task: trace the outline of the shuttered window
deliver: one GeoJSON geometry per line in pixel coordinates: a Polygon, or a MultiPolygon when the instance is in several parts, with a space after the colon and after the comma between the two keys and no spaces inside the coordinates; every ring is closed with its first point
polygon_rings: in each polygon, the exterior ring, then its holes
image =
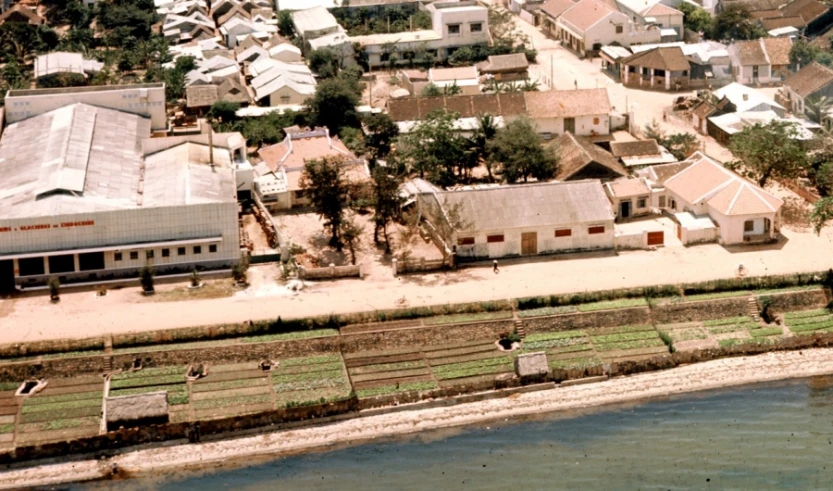
{"type": "Polygon", "coordinates": [[[472,245],[476,242],[475,241],[474,237],[461,237],[463,238],[458,238],[457,242],[459,246],[468,245],[472,245]]]}
{"type": "Polygon", "coordinates": [[[504,242],[504,236],[505,235],[502,234],[498,235],[491,235],[487,236],[487,243],[499,243],[504,242]]]}
{"type": "Polygon", "coordinates": [[[568,237],[572,235],[572,230],[570,229],[556,229],[555,232],[555,237],[568,237]]]}
{"type": "Polygon", "coordinates": [[[588,228],[588,233],[592,235],[593,234],[602,234],[606,231],[604,226],[594,226],[588,228]]]}

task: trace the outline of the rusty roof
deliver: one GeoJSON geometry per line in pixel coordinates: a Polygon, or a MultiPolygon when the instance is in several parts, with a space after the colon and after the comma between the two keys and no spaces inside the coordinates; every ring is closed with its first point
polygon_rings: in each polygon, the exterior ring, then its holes
{"type": "Polygon", "coordinates": [[[595,162],[622,176],[626,176],[628,172],[613,155],[596,145],[586,138],[566,132],[555,141],[560,155],[558,174],[555,179],[562,180],[567,180],[586,166],[595,162]]]}
{"type": "Polygon", "coordinates": [[[805,23],[801,17],[797,16],[792,16],[788,17],[782,17],[766,18],[759,21],[765,30],[769,31],[780,28],[787,27],[794,27],[798,29],[805,27],[805,23]]]}
{"type": "Polygon", "coordinates": [[[804,67],[796,73],[791,75],[784,81],[784,85],[797,93],[802,97],[807,97],[833,82],[833,70],[822,65],[816,62],[812,62],[804,67]]]}
{"type": "Polygon", "coordinates": [[[625,141],[617,142],[615,141],[610,143],[612,155],[616,157],[630,157],[641,156],[660,155],[661,151],[657,142],[655,139],[645,140],[625,141]]]}
{"type": "Polygon", "coordinates": [[[784,38],[763,38],[762,41],[770,61],[771,65],[791,65],[789,55],[792,45],[792,40],[786,37],[784,38]]]}
{"type": "Polygon", "coordinates": [[[505,116],[522,114],[527,110],[523,93],[509,93],[499,95],[487,94],[428,97],[414,97],[399,99],[392,99],[388,101],[388,111],[391,118],[395,121],[413,121],[425,119],[432,111],[443,110],[458,113],[461,118],[472,117],[482,114],[491,114],[497,116],[505,116]]]}
{"type": "Polygon", "coordinates": [[[626,58],[621,62],[626,65],[632,65],[655,69],[674,71],[685,71],[690,69],[690,65],[685,56],[682,50],[678,45],[671,47],[660,47],[637,53],[626,58]]]}
{"type": "Polygon", "coordinates": [[[784,17],[798,16],[807,24],[817,19],[823,15],[829,10],[828,6],[816,0],[794,0],[782,8],[784,17]]]}
{"type": "Polygon", "coordinates": [[[528,61],[524,53],[512,53],[514,54],[496,55],[489,56],[487,61],[478,65],[482,73],[498,73],[520,71],[527,70],[529,65],[528,61]]]}
{"type": "Polygon", "coordinates": [[[555,20],[568,9],[575,5],[575,0],[548,0],[540,6],[540,10],[555,20]]]}
{"type": "Polygon", "coordinates": [[[611,109],[607,89],[591,89],[569,90],[539,92],[535,91],[518,94],[525,97],[527,112],[532,119],[548,118],[578,117],[580,116],[608,114],[611,109]]]}
{"type": "Polygon", "coordinates": [[[761,40],[757,39],[753,40],[737,41],[732,45],[735,49],[737,53],[739,64],[743,66],[758,65],[768,65],[770,64],[768,60],[761,40]]]}

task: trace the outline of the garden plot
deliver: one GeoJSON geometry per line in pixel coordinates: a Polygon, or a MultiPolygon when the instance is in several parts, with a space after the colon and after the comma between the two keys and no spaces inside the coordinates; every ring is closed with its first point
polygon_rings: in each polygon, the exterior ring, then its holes
{"type": "Polygon", "coordinates": [[[18,408],[17,401],[13,391],[17,389],[18,384],[14,383],[0,383],[0,449],[5,450],[13,447],[13,443],[16,417],[18,408]]]}
{"type": "Polygon", "coordinates": [[[430,390],[437,388],[430,369],[426,363],[421,352],[399,353],[385,356],[384,352],[376,352],[362,358],[352,358],[347,362],[350,378],[359,398],[393,394],[401,392],[430,390]]]}
{"type": "Polygon", "coordinates": [[[686,322],[688,323],[670,324],[656,326],[658,330],[668,336],[677,351],[682,351],[711,348],[718,348],[717,342],[711,338],[709,330],[699,322],[686,322]]]}
{"type": "Polygon", "coordinates": [[[785,322],[790,331],[795,335],[811,334],[815,332],[833,332],[833,312],[827,309],[816,310],[786,313],[784,316],[785,322]]]}
{"type": "Polygon", "coordinates": [[[747,316],[739,316],[729,318],[706,321],[702,323],[703,327],[717,342],[720,347],[728,347],[743,344],[767,344],[782,337],[783,333],[781,327],[769,327],[763,326],[758,322],[747,316]]]}
{"type": "MultiPolygon", "coordinates": [[[[22,405],[17,422],[17,434],[15,440],[16,445],[29,444],[37,444],[95,435],[99,432],[103,398],[104,382],[102,378],[94,376],[74,378],[50,380],[46,388],[40,392],[20,399],[22,405]]],[[[12,421],[0,425],[11,431],[12,421]]]]}
{"type": "Polygon", "coordinates": [[[538,333],[527,336],[523,342],[522,352],[529,352],[546,351],[550,368],[557,369],[565,369],[584,368],[602,363],[591,346],[588,334],[583,330],[572,330],[544,333],[538,333]]]}
{"type": "Polygon", "coordinates": [[[636,325],[634,326],[622,326],[611,328],[601,328],[587,330],[594,348],[601,359],[607,362],[614,362],[649,358],[655,355],[668,353],[668,348],[656,329],[650,325],[636,325]]]}
{"type": "Polygon", "coordinates": [[[114,374],[111,378],[110,383],[109,397],[142,394],[161,391],[167,391],[167,401],[170,406],[189,404],[189,393],[185,378],[187,367],[181,366],[173,367],[151,368],[114,374]]]}
{"type": "Polygon", "coordinates": [[[278,367],[273,369],[271,373],[271,382],[275,395],[275,401],[278,408],[337,401],[349,397],[352,390],[344,363],[340,354],[329,354],[281,360],[278,367]]]}
{"type": "Polygon", "coordinates": [[[445,387],[495,379],[499,375],[514,372],[513,357],[506,353],[498,350],[492,341],[467,342],[464,346],[457,345],[453,347],[441,346],[424,349],[426,360],[430,366],[434,377],[438,382],[439,386],[445,387]]]}

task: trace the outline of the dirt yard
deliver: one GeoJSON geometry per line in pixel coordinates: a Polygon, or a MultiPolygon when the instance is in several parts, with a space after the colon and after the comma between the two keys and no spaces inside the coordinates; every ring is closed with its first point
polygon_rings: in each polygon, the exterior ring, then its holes
{"type": "MultiPolygon", "coordinates": [[[[338,266],[351,264],[351,254],[346,246],[340,252],[329,245],[330,233],[324,229],[322,220],[315,213],[303,212],[292,212],[274,215],[284,236],[304,250],[295,256],[299,264],[308,267],[324,267],[330,264],[338,266]]],[[[363,228],[362,240],[356,250],[356,263],[363,263],[365,276],[392,276],[391,260],[402,253],[402,249],[399,245],[400,231],[404,230],[404,225],[392,224],[388,229],[388,235],[392,243],[392,254],[385,254],[384,240],[380,237],[380,245],[374,244],[373,237],[374,227],[372,214],[359,214],[351,212],[350,216],[363,228]]],[[[419,240],[410,251],[411,258],[442,259],[441,254],[432,243],[419,240]]]]}

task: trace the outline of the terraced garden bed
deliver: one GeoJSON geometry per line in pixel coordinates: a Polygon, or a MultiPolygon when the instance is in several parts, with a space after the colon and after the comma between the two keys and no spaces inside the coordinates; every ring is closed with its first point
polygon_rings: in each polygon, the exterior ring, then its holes
{"type": "Polygon", "coordinates": [[[337,336],[339,333],[337,329],[320,329],[273,334],[260,335],[240,338],[239,340],[244,343],[261,343],[277,341],[282,341],[304,339],[332,336],[337,336]]]}
{"type": "Polygon", "coordinates": [[[558,359],[550,361],[549,364],[552,369],[563,369],[567,370],[574,369],[584,369],[597,366],[602,364],[602,360],[596,356],[588,356],[586,357],[579,357],[567,359],[558,359]]]}
{"type": "Polygon", "coordinates": [[[430,317],[423,320],[423,325],[428,326],[465,323],[470,322],[510,319],[514,316],[511,311],[504,311],[502,312],[485,312],[466,314],[459,314],[430,317]]]}
{"type": "Polygon", "coordinates": [[[415,382],[410,382],[388,385],[384,385],[376,387],[356,390],[356,393],[359,398],[364,398],[388,395],[404,392],[419,391],[426,391],[435,389],[439,386],[433,381],[419,381],[415,382]]]}
{"type": "Polygon", "coordinates": [[[513,364],[510,358],[506,356],[500,356],[492,358],[466,362],[445,364],[431,367],[435,377],[439,380],[445,380],[492,374],[504,373],[513,371],[513,364]]]}
{"type": "Polygon", "coordinates": [[[522,347],[522,352],[531,352],[571,346],[588,343],[589,338],[584,330],[572,330],[570,331],[565,331],[531,334],[525,338],[522,347]]]}
{"type": "Polygon", "coordinates": [[[816,310],[788,313],[784,315],[785,322],[790,331],[796,335],[807,334],[811,334],[814,332],[833,332],[833,313],[827,309],[818,309],[816,310]]]}
{"type": "Polygon", "coordinates": [[[304,357],[280,360],[278,366],[271,371],[270,378],[270,383],[275,393],[275,399],[278,408],[294,405],[312,404],[321,400],[338,400],[349,396],[352,389],[348,380],[345,367],[339,355],[319,355],[310,357],[304,357]]]}
{"type": "Polygon", "coordinates": [[[522,318],[533,317],[557,315],[572,313],[579,311],[576,306],[569,305],[567,306],[545,307],[527,310],[518,311],[518,317],[522,318]]]}
{"type": "Polygon", "coordinates": [[[577,307],[580,312],[589,312],[601,310],[627,308],[648,306],[648,301],[644,298],[632,298],[630,299],[623,299],[597,302],[585,304],[579,304],[577,307]]]}
{"type": "Polygon", "coordinates": [[[189,403],[189,393],[185,378],[186,367],[175,366],[171,367],[152,368],[115,374],[111,378],[109,396],[113,397],[142,394],[163,391],[167,391],[167,400],[169,405],[180,405],[189,403]]]}

